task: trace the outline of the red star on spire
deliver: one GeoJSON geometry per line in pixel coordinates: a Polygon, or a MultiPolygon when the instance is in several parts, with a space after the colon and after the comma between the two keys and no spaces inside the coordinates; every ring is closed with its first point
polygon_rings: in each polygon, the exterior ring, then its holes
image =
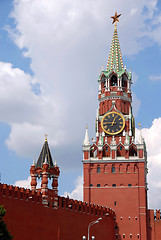
{"type": "Polygon", "coordinates": [[[119,18],[121,15],[120,13],[118,16],[117,12],[118,11],[116,11],[114,16],[111,17],[113,20],[112,24],[118,21],[119,23],[119,18]]]}

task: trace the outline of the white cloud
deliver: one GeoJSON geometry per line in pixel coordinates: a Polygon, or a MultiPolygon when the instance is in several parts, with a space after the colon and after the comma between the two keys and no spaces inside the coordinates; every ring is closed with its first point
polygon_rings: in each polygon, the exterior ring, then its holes
{"type": "MultiPolygon", "coordinates": [[[[142,130],[142,134],[145,140],[147,148],[148,158],[148,166],[149,170],[148,177],[148,184],[149,192],[148,190],[149,200],[149,204],[150,208],[160,208],[161,194],[161,174],[160,176],[161,168],[161,118],[157,118],[159,119],[154,119],[154,120],[150,128],[143,128],[142,130]]],[[[136,128],[136,132],[138,136],[138,131],[136,128]]]]}
{"type": "Polygon", "coordinates": [[[161,75],[152,75],[148,77],[150,78],[149,79],[153,81],[161,81],[161,75]]]}
{"type": "Polygon", "coordinates": [[[10,124],[11,130],[9,137],[6,141],[8,147],[12,150],[16,151],[16,153],[22,156],[32,156],[39,150],[42,145],[42,139],[44,134],[49,132],[50,142],[51,146],[55,146],[59,143],[64,141],[64,136],[63,131],[58,127],[61,122],[55,100],[48,97],[43,94],[37,95],[32,91],[32,85],[36,80],[29,75],[24,73],[23,71],[17,68],[13,68],[10,63],[4,63],[0,62],[0,121],[10,124]],[[29,148],[25,146],[31,146],[29,148]]]}
{"type": "Polygon", "coordinates": [[[32,187],[30,185],[31,179],[30,175],[27,180],[22,180],[16,181],[14,185],[16,186],[25,188],[29,189],[32,187]]]}
{"type": "Polygon", "coordinates": [[[141,103],[140,99],[138,99],[135,93],[132,93],[133,102],[132,103],[134,115],[136,118],[141,104],[141,103]]]}
{"type": "Polygon", "coordinates": [[[75,181],[75,188],[71,193],[67,192],[64,193],[64,195],[65,197],[69,196],[69,198],[76,199],[82,201],[83,199],[83,180],[82,176],[78,176],[76,180],[75,181]]]}

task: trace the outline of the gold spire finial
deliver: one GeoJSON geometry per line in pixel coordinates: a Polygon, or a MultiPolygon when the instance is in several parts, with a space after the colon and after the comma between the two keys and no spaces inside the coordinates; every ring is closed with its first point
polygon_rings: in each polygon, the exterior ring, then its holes
{"type": "Polygon", "coordinates": [[[141,123],[138,123],[139,127],[140,130],[141,128],[141,123]]]}
{"type": "Polygon", "coordinates": [[[111,17],[113,20],[112,24],[115,23],[115,28],[118,21],[119,23],[119,18],[121,15],[122,14],[117,14],[117,11],[116,11],[114,16],[111,17]]]}
{"type": "Polygon", "coordinates": [[[45,141],[47,141],[47,134],[45,134],[45,141]]]}

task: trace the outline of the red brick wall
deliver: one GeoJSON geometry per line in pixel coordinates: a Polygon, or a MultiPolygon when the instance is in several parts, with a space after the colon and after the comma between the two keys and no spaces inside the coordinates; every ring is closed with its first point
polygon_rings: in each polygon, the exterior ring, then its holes
{"type": "Polygon", "coordinates": [[[67,199],[59,197],[59,205],[58,209],[53,209],[52,206],[46,207],[42,204],[41,197],[37,198],[37,194],[35,194],[33,198],[31,196],[32,192],[28,190],[28,197],[27,196],[28,201],[26,201],[26,190],[17,188],[18,193],[15,199],[15,188],[12,187],[12,194],[9,194],[9,186],[5,186],[5,192],[4,189],[4,185],[0,184],[0,205],[4,205],[4,206],[7,211],[5,220],[9,229],[13,235],[15,240],[35,240],[39,239],[44,240],[73,240],[82,239],[83,234],[87,236],[87,230],[88,224],[92,221],[97,219],[102,216],[103,220],[91,227],[91,234],[95,236],[97,240],[107,239],[107,235],[109,240],[114,240],[114,214],[112,210],[105,208],[104,209],[97,206],[92,207],[88,204],[67,199]],[[19,192],[24,191],[24,196],[22,200],[19,192]],[[110,214],[107,216],[103,216],[106,212],[110,214]],[[65,204],[62,204],[62,200],[64,200],[65,204]],[[66,205],[68,201],[70,204],[66,205]],[[93,214],[90,212],[93,211],[93,214]]]}
{"type": "Polygon", "coordinates": [[[109,163],[106,163],[106,167],[108,170],[108,172],[104,170],[105,163],[99,163],[100,169],[100,173],[97,173],[97,167],[98,163],[94,163],[92,167],[88,163],[84,163],[84,201],[89,201],[93,203],[109,207],[115,210],[116,216],[116,221],[117,229],[115,229],[115,234],[118,234],[119,238],[117,239],[123,239],[123,233],[126,239],[130,239],[130,234],[132,234],[132,239],[138,239],[138,235],[139,233],[139,239],[147,240],[146,231],[146,211],[147,207],[146,202],[145,176],[145,168],[143,162],[138,163],[138,169],[139,170],[135,171],[135,162],[113,162],[109,163]],[[111,173],[112,165],[115,164],[115,173],[111,173]],[[119,167],[122,163],[122,169],[119,173],[119,167]],[[130,165],[127,173],[127,167],[129,163],[130,165]],[[100,184],[100,187],[97,187],[97,184],[100,184]],[[89,188],[90,184],[94,185],[89,188]],[[115,187],[111,186],[116,183],[115,187]],[[89,172],[89,168],[92,168],[89,172]],[[128,186],[129,183],[132,186],[128,186]]]}
{"type": "Polygon", "coordinates": [[[154,210],[150,210],[152,209],[148,210],[148,215],[147,213],[148,217],[147,222],[148,222],[147,226],[148,234],[148,240],[160,240],[161,238],[161,225],[160,210],[156,210],[155,218],[154,215],[154,210]]]}

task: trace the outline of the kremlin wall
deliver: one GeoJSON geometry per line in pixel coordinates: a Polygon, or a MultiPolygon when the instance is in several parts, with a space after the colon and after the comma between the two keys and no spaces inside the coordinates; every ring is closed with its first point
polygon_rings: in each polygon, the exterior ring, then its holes
{"type": "Polygon", "coordinates": [[[99,89],[98,94],[98,106],[96,120],[96,136],[90,142],[87,127],[83,144],[83,202],[58,196],[58,180],[60,172],[56,162],[54,164],[50,151],[47,139],[45,141],[37,161],[33,163],[30,169],[31,181],[31,189],[26,189],[4,184],[0,184],[0,204],[4,206],[7,211],[5,218],[8,228],[15,240],[35,240],[39,239],[44,240],[73,240],[86,239],[107,240],[132,240],[161,240],[161,217],[160,210],[155,210],[148,209],[147,192],[147,155],[146,144],[141,132],[141,126],[139,126],[139,136],[136,142],[135,137],[135,121],[132,108],[132,94],[131,90],[132,78],[132,73],[126,69],[123,63],[117,29],[117,24],[121,15],[116,12],[113,17],[114,31],[106,70],[101,71],[98,78],[99,89]],[[37,179],[41,179],[41,187],[37,189],[37,179]],[[52,179],[52,190],[48,186],[48,179],[52,179]]]}
{"type": "Polygon", "coordinates": [[[54,200],[47,203],[47,205],[43,203],[41,191],[37,191],[21,188],[5,185],[7,184],[0,184],[0,204],[4,205],[5,209],[7,210],[6,217],[7,226],[13,236],[15,240],[34,240],[39,239],[43,240],[47,239],[51,240],[55,239],[60,240],[82,239],[83,235],[87,236],[87,228],[89,223],[101,217],[103,219],[91,229],[91,234],[95,236],[98,240],[104,239],[108,236],[111,240],[115,239],[114,236],[114,212],[110,209],[93,204],[91,204],[71,199],[62,197],[58,197],[56,202],[57,206],[55,207],[54,200]]]}

